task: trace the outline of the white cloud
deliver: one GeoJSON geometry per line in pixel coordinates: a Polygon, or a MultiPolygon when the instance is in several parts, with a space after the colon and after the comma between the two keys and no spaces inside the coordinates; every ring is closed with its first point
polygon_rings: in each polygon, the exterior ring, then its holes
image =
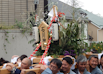
{"type": "MultiPolygon", "coordinates": [[[[84,9],[94,13],[95,14],[101,14],[99,15],[103,16],[103,8],[102,10],[103,4],[103,0],[78,0],[79,4],[80,7],[84,9]]],[[[70,4],[70,0],[60,0],[60,1],[70,4]]]]}
{"type": "Polygon", "coordinates": [[[78,0],[81,1],[83,3],[83,7],[82,8],[94,13],[95,14],[99,14],[103,16],[103,9],[102,11],[103,4],[103,0],[78,0]]]}

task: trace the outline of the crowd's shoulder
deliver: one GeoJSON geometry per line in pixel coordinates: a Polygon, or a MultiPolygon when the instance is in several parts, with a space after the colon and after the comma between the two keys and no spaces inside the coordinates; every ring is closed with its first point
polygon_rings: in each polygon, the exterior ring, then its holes
{"type": "MultiPolygon", "coordinates": [[[[49,55],[49,59],[47,55],[44,60],[46,63],[46,65],[39,64],[35,64],[34,65],[33,60],[36,60],[36,57],[34,57],[31,59],[30,59],[25,55],[18,56],[16,55],[12,56],[11,61],[12,62],[5,62],[7,63],[3,62],[7,60],[5,60],[2,58],[1,57],[0,64],[3,66],[0,66],[0,71],[1,69],[3,73],[3,69],[6,73],[6,71],[10,73],[17,74],[28,74],[29,71],[30,73],[31,74],[102,74],[103,72],[103,55],[101,52],[100,54],[86,53],[84,57],[84,55],[79,55],[76,59],[73,57],[69,55],[64,56],[64,58],[51,58],[49,55]],[[86,56],[89,55],[88,57],[86,56]],[[99,68],[98,66],[99,64],[99,68]]],[[[2,73],[0,73],[0,74],[4,74],[2,73]]]]}

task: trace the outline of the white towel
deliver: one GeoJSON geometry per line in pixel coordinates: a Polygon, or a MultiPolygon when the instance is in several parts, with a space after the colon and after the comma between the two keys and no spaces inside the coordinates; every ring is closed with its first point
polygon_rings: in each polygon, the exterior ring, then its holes
{"type": "Polygon", "coordinates": [[[11,63],[14,63],[14,65],[17,61],[18,57],[13,57],[15,58],[11,59],[11,63]]]}

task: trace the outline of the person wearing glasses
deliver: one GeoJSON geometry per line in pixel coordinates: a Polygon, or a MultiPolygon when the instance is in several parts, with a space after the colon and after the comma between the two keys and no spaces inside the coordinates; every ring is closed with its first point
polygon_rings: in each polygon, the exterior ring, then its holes
{"type": "Polygon", "coordinates": [[[49,64],[48,68],[47,68],[40,74],[64,74],[60,72],[60,69],[62,65],[62,62],[58,59],[52,59],[50,62],[50,66],[49,64]]]}

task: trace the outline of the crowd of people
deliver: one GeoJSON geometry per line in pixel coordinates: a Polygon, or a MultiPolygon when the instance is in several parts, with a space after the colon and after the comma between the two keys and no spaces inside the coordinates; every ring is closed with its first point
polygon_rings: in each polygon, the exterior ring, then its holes
{"type": "MultiPolygon", "coordinates": [[[[11,62],[7,61],[5,61],[2,57],[0,60],[0,65],[4,66],[1,68],[5,68],[11,72],[11,74],[24,74],[25,69],[27,69],[40,68],[40,70],[41,74],[103,74],[103,53],[100,58],[99,60],[97,55],[93,55],[89,56],[88,60],[84,55],[80,55],[76,58],[77,59],[73,61],[72,57],[70,56],[64,56],[66,57],[62,58],[62,61],[58,59],[55,58],[53,59],[49,62],[48,63],[47,65],[39,65],[39,64],[35,66],[32,66],[33,63],[31,59],[30,59],[25,55],[21,55],[20,57],[18,56],[13,56],[11,62]],[[72,68],[72,67],[74,63],[76,63],[75,65],[75,69],[72,68]],[[21,68],[19,69],[17,68],[15,64],[19,64],[17,65],[21,68]],[[16,61],[13,59],[16,58],[16,61]]],[[[31,71],[26,74],[36,74],[36,72],[32,71],[31,71]]]]}

